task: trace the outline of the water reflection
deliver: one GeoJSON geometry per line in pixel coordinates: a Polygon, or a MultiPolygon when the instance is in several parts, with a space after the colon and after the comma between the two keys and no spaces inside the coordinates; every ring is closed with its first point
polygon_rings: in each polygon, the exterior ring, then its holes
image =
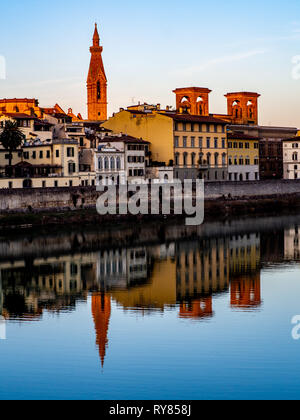
{"type": "Polygon", "coordinates": [[[44,311],[56,313],[75,310],[78,302],[91,302],[91,313],[94,323],[99,356],[103,367],[109,342],[108,337],[113,302],[126,311],[132,311],[142,316],[167,309],[176,311],[180,319],[206,321],[214,317],[214,299],[221,294],[228,294],[228,304],[233,310],[260,311],[264,300],[261,294],[261,270],[275,264],[286,264],[300,260],[299,230],[300,219],[289,217],[284,220],[271,218],[250,221],[241,225],[239,221],[230,224],[214,223],[196,229],[170,226],[155,228],[145,236],[140,234],[133,247],[125,242],[133,243],[131,234],[118,231],[115,238],[109,235],[109,244],[105,243],[107,232],[92,232],[63,235],[58,238],[33,236],[30,240],[19,238],[10,241],[0,240],[2,252],[0,259],[0,313],[6,320],[19,321],[37,321],[42,319],[44,311]],[[120,234],[123,239],[120,247],[120,234]]]}

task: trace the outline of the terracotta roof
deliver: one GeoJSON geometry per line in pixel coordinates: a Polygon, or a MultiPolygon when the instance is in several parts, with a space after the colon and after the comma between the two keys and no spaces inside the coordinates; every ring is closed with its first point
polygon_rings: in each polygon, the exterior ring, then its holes
{"type": "Polygon", "coordinates": [[[3,113],[3,115],[16,119],[28,119],[33,120],[37,118],[35,116],[31,116],[27,114],[21,113],[3,113]]]}
{"type": "Polygon", "coordinates": [[[127,135],[122,135],[121,137],[119,136],[106,136],[102,141],[101,139],[100,143],[104,143],[109,142],[107,143],[118,142],[123,142],[128,144],[133,143],[145,144],[149,144],[149,142],[142,139],[140,139],[127,135]]]}
{"type": "Polygon", "coordinates": [[[261,139],[258,137],[245,134],[241,133],[228,133],[228,139],[233,140],[252,140],[257,141],[261,139]]]}
{"type": "Polygon", "coordinates": [[[300,137],[298,136],[294,136],[296,137],[288,138],[284,138],[283,141],[300,141],[300,137]]]}
{"type": "Polygon", "coordinates": [[[212,116],[200,116],[187,114],[169,113],[160,113],[163,115],[173,118],[174,121],[181,122],[190,122],[211,123],[215,123],[219,124],[226,125],[229,123],[225,121],[220,119],[215,118],[212,116]]]}

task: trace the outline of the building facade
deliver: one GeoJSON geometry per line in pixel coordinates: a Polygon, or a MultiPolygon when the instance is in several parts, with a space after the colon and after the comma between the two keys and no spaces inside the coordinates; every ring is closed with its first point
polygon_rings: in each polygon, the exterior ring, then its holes
{"type": "Polygon", "coordinates": [[[97,185],[104,184],[104,185],[111,184],[140,183],[146,180],[146,155],[149,145],[149,143],[143,140],[121,134],[117,136],[113,134],[105,137],[98,147],[98,150],[95,155],[95,168],[97,185]]]}
{"type": "Polygon", "coordinates": [[[300,137],[295,137],[290,139],[285,139],[282,141],[283,153],[283,178],[289,180],[296,179],[300,179],[300,137]]]}
{"type": "Polygon", "coordinates": [[[251,136],[239,133],[230,132],[228,135],[228,165],[229,181],[259,181],[259,139],[251,136]]]}

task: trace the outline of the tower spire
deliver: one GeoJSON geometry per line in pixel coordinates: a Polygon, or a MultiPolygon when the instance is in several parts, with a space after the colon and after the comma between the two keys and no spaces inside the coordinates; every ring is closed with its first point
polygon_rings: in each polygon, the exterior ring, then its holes
{"type": "Polygon", "coordinates": [[[95,23],[95,29],[93,39],[93,47],[99,47],[100,43],[100,39],[98,31],[97,23],[95,23]]]}
{"type": "Polygon", "coordinates": [[[107,120],[107,80],[103,63],[102,58],[102,54],[103,48],[100,44],[100,40],[97,23],[96,22],[95,26],[93,38],[93,45],[90,49],[91,54],[91,58],[87,82],[88,110],[88,119],[94,121],[103,121],[107,120]]]}

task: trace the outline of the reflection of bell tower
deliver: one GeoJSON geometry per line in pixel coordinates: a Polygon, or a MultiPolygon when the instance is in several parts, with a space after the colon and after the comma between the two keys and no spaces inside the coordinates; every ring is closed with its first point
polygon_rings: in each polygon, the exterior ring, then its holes
{"type": "Polygon", "coordinates": [[[96,343],[99,348],[99,352],[102,366],[103,367],[105,359],[106,351],[108,343],[108,339],[107,337],[111,312],[111,298],[104,293],[94,294],[92,297],[92,312],[95,326],[96,334],[96,343]]]}
{"type": "Polygon", "coordinates": [[[195,300],[189,303],[185,303],[181,304],[180,309],[180,318],[203,318],[212,317],[213,315],[212,297],[210,296],[211,297],[207,297],[195,300]]]}
{"type": "Polygon", "coordinates": [[[259,273],[252,276],[243,276],[239,278],[236,278],[231,281],[231,306],[238,308],[247,309],[255,308],[261,305],[261,288],[260,275],[259,273]]]}
{"type": "Polygon", "coordinates": [[[107,120],[107,80],[102,59],[102,54],[103,48],[100,44],[100,39],[96,23],[93,39],[93,45],[90,49],[91,54],[91,58],[87,83],[88,109],[88,119],[92,121],[103,121],[107,120]]]}
{"type": "Polygon", "coordinates": [[[177,89],[173,91],[176,95],[176,106],[177,112],[182,113],[187,113],[192,115],[209,116],[209,94],[212,91],[206,88],[193,87],[189,88],[183,88],[177,89]]]}
{"type": "Polygon", "coordinates": [[[228,114],[231,118],[233,124],[251,124],[258,125],[258,99],[260,95],[256,93],[246,92],[239,92],[237,93],[228,93],[225,97],[227,98],[228,114]]]}

